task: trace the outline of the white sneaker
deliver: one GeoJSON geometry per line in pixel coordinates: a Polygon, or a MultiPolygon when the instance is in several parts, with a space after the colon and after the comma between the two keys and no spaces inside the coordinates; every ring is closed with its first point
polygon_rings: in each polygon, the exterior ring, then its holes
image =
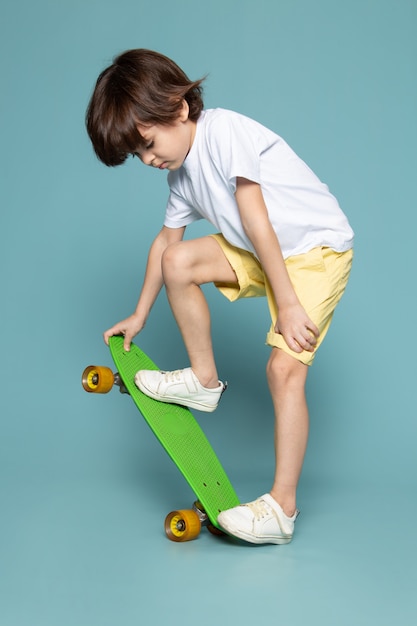
{"type": "Polygon", "coordinates": [[[142,370],[138,371],[135,377],[135,384],[145,395],[162,402],[179,404],[185,406],[205,412],[211,412],[216,409],[222,394],[228,386],[220,381],[218,387],[211,389],[203,387],[193,372],[191,368],[186,369],[169,372],[154,370],[142,370]]]}
{"type": "Polygon", "coordinates": [[[294,529],[294,523],[299,513],[298,509],[292,517],[288,517],[283,511],[279,504],[274,500],[270,494],[265,494],[256,500],[247,504],[241,505],[225,511],[221,512],[218,517],[218,523],[227,533],[251,543],[260,544],[266,543],[281,544],[285,544],[290,542],[292,538],[294,529]]]}

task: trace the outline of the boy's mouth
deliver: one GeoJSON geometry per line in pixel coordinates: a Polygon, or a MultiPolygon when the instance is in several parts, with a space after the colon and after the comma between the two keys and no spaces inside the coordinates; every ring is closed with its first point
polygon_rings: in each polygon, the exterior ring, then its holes
{"type": "Polygon", "coordinates": [[[152,168],[153,167],[157,169],[163,170],[167,168],[169,166],[169,162],[165,161],[159,164],[152,164],[152,168]]]}

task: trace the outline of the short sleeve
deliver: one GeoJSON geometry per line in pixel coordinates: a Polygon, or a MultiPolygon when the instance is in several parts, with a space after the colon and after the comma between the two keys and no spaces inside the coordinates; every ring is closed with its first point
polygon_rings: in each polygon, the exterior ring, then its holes
{"type": "Polygon", "coordinates": [[[229,183],[232,193],[236,192],[236,177],[242,177],[260,184],[260,158],[265,146],[265,138],[262,132],[262,127],[252,120],[240,115],[234,115],[225,110],[223,115],[219,115],[211,121],[207,134],[209,143],[209,147],[213,161],[229,183]]]}
{"type": "Polygon", "coordinates": [[[167,203],[164,222],[164,226],[171,228],[179,228],[188,225],[197,220],[202,219],[202,217],[180,192],[180,181],[175,172],[170,172],[168,179],[168,183],[170,188],[170,192],[167,203]]]}

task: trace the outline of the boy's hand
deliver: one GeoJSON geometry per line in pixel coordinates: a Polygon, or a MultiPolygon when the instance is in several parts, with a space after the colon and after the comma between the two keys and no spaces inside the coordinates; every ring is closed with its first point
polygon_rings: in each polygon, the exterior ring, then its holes
{"type": "Polygon", "coordinates": [[[136,335],[142,330],[145,324],[143,319],[134,314],[124,320],[123,320],[104,332],[103,337],[106,344],[108,345],[109,341],[109,337],[117,335],[124,335],[124,350],[129,352],[131,342],[136,335]]]}
{"type": "Polygon", "coordinates": [[[314,351],[319,335],[319,331],[317,327],[307,315],[302,306],[298,304],[291,306],[279,311],[277,321],[275,327],[275,332],[282,335],[289,348],[295,352],[300,353],[305,350],[310,352],[314,351]]]}

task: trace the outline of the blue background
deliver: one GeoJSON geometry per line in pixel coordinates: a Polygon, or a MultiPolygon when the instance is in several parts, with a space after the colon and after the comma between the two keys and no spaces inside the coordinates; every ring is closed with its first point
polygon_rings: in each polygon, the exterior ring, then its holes
{"type": "MultiPolygon", "coordinates": [[[[415,276],[417,97],[417,3],[413,0],[352,0],[348,3],[325,0],[215,0],[209,1],[3,0],[0,23],[1,105],[1,245],[0,250],[2,343],[0,412],[0,623],[5,626],[127,626],[173,619],[184,624],[247,624],[272,619],[281,624],[362,625],[416,622],[416,441],[415,276]],[[171,56],[194,79],[207,73],[205,105],[232,108],[257,119],[281,134],[335,193],[356,231],[356,256],[350,284],[308,380],[312,432],[299,494],[300,516],[292,545],[249,547],[203,534],[190,544],[172,544],[165,538],[162,526],[166,512],[192,503],[192,494],[129,400],[115,392],[101,397],[84,394],[80,384],[81,371],[90,363],[112,364],[100,333],[133,310],[141,283],[148,247],[161,224],[167,192],[165,176],[131,160],[121,168],[107,169],[94,158],[84,127],[84,114],[95,80],[115,54],[132,47],[150,47],[171,56]]],[[[272,411],[263,371],[269,353],[263,342],[269,319],[262,299],[230,305],[211,286],[205,290],[213,312],[213,333],[220,374],[231,385],[217,412],[209,417],[196,413],[243,501],[269,490],[273,470],[272,411]]],[[[186,355],[163,293],[138,342],[162,368],[185,366],[186,355]]],[[[187,236],[210,232],[205,225],[197,225],[187,236]]]]}

